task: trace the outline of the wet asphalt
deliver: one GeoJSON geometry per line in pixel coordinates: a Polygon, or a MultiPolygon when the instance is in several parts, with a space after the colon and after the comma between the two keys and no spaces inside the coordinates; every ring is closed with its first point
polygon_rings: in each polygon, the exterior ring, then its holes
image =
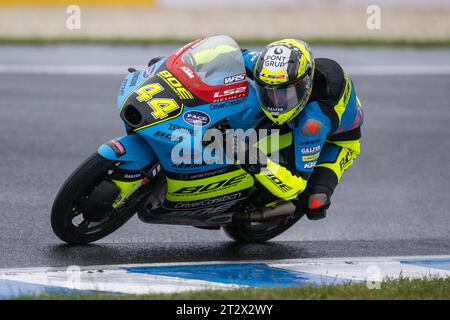
{"type": "MultiPolygon", "coordinates": [[[[365,111],[361,154],[351,169],[345,174],[332,199],[332,206],[326,219],[314,222],[302,219],[292,228],[267,244],[251,245],[236,245],[221,231],[201,230],[186,226],[151,225],[142,223],[135,217],[115,233],[90,246],[68,247],[53,235],[50,225],[50,210],[55,195],[66,177],[103,142],[124,134],[115,106],[116,93],[121,83],[122,75],[25,74],[0,73],[0,267],[25,267],[190,261],[245,260],[321,257],[450,254],[450,198],[447,193],[450,189],[450,75],[411,75],[407,76],[357,75],[352,77],[365,111]]],[[[0,64],[107,64],[144,65],[151,56],[168,54],[173,47],[138,47],[134,48],[45,46],[41,47],[0,47],[0,64]]],[[[381,49],[363,48],[349,49],[320,47],[315,55],[333,57],[344,65],[359,65],[450,64],[450,49],[381,49]]]]}

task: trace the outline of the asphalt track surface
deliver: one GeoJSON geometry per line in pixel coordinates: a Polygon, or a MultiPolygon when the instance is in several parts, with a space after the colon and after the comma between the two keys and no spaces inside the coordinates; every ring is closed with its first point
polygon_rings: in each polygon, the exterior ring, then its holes
{"type": "MultiPolygon", "coordinates": [[[[186,226],[152,225],[142,223],[135,217],[112,235],[90,246],[71,247],[63,244],[52,232],[49,219],[52,202],[64,179],[103,142],[123,134],[121,122],[116,112],[115,97],[123,76],[118,74],[53,74],[0,72],[0,267],[23,267],[195,261],[274,259],[313,257],[450,254],[450,196],[450,74],[434,75],[352,75],[365,111],[366,120],[363,128],[362,153],[353,166],[344,176],[333,198],[327,219],[313,222],[303,219],[288,231],[267,244],[255,245],[238,245],[229,240],[222,231],[205,231],[186,226]]],[[[151,56],[169,54],[173,47],[138,47],[43,47],[0,47],[0,65],[85,65],[108,64],[136,66],[145,64],[151,56]]],[[[347,49],[320,47],[315,55],[333,57],[345,66],[370,65],[450,65],[450,49],[385,49],[355,48],[347,49]]]]}

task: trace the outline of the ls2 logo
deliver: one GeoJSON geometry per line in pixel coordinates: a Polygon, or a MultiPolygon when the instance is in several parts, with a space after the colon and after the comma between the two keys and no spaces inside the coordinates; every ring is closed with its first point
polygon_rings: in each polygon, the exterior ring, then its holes
{"type": "Polygon", "coordinates": [[[231,89],[215,92],[213,98],[214,98],[214,102],[222,102],[220,101],[228,100],[241,97],[246,95],[247,91],[247,86],[243,86],[237,88],[231,89]]]}

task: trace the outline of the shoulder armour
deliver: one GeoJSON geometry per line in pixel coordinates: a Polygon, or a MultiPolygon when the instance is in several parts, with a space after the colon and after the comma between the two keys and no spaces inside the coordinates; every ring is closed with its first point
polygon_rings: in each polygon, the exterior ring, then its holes
{"type": "Polygon", "coordinates": [[[317,58],[315,61],[315,70],[312,95],[311,100],[321,102],[333,106],[338,102],[345,88],[346,82],[346,78],[343,69],[336,61],[325,58],[317,58]]]}

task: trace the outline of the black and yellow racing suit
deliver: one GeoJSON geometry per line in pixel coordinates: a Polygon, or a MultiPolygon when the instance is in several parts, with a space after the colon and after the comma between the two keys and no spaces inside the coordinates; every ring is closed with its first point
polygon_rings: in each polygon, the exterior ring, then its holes
{"type": "MultiPolygon", "coordinates": [[[[273,162],[269,159],[266,166],[262,167],[261,172],[255,174],[256,179],[276,198],[286,200],[296,199],[299,194],[306,190],[325,189],[331,191],[327,194],[329,198],[342,177],[343,172],[349,168],[360,151],[361,126],[363,122],[363,112],[352,81],[349,76],[338,63],[329,59],[319,58],[314,60],[316,67],[312,94],[307,104],[297,117],[289,121],[281,137],[289,139],[290,134],[292,141],[290,159],[286,165],[273,162]]],[[[253,74],[253,67],[260,53],[243,50],[244,60],[248,77],[252,80],[253,74]]],[[[308,200],[310,210],[320,206],[325,200],[312,198],[308,200]]]]}

